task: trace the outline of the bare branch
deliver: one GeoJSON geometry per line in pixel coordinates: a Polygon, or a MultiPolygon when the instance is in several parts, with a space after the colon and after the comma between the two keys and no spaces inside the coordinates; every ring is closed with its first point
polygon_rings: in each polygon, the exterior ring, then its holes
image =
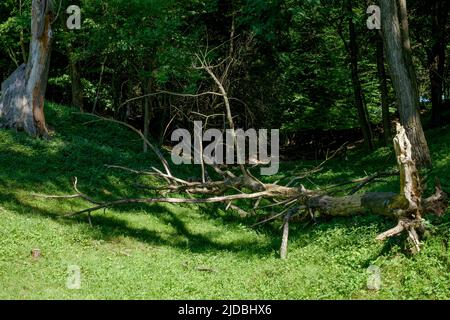
{"type": "Polygon", "coordinates": [[[129,99],[123,102],[121,106],[127,105],[126,104],[134,101],[143,99],[149,97],[155,96],[163,94],[166,94],[174,96],[190,98],[195,98],[208,95],[222,96],[222,94],[221,93],[213,92],[205,92],[197,94],[191,94],[179,93],[168,91],[163,90],[159,90],[156,92],[152,93],[144,95],[143,95],[129,99]]]}
{"type": "Polygon", "coordinates": [[[261,192],[249,194],[239,194],[233,195],[199,199],[173,198],[146,198],[126,199],[122,199],[114,201],[104,203],[87,209],[72,213],[66,214],[65,217],[70,217],[81,214],[90,212],[89,213],[103,209],[125,204],[152,203],[183,203],[190,204],[211,203],[215,203],[224,202],[242,199],[254,199],[259,197],[266,196],[270,194],[270,192],[265,191],[261,192]]]}

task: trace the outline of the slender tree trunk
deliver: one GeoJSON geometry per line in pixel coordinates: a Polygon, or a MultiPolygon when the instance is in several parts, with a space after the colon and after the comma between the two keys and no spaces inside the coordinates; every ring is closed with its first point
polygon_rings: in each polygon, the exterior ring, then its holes
{"type": "Polygon", "coordinates": [[[31,28],[32,36],[30,46],[30,51],[27,64],[22,65],[6,80],[2,84],[2,98],[0,98],[0,125],[3,127],[21,129],[34,136],[48,136],[48,130],[46,124],[44,112],[44,100],[47,84],[51,50],[53,37],[51,27],[52,15],[52,1],[48,0],[33,0],[32,5],[32,24],[31,28]]]}
{"type": "MultiPolygon", "coordinates": [[[[20,44],[22,55],[23,63],[27,64],[28,57],[27,59],[27,54],[25,46],[25,42],[23,29],[21,27],[20,34],[20,44]]],[[[19,0],[19,12],[20,16],[22,16],[22,12],[23,2],[22,0],[19,0]]]]}
{"type": "Polygon", "coordinates": [[[20,43],[22,55],[23,63],[27,63],[27,55],[25,46],[24,33],[22,29],[20,32],[20,43]]]}
{"type": "MultiPolygon", "coordinates": [[[[148,97],[147,96],[144,100],[144,138],[148,140],[149,135],[149,131],[150,113],[150,98],[148,97]]],[[[148,148],[147,143],[144,142],[143,147],[144,154],[148,152],[148,148]]]]}
{"type": "MultiPolygon", "coordinates": [[[[148,140],[150,133],[150,127],[151,113],[153,108],[152,107],[153,102],[152,97],[147,96],[144,100],[144,137],[148,140]]],[[[149,79],[147,84],[144,85],[144,94],[148,94],[152,92],[153,86],[152,79],[149,79]]],[[[148,147],[147,143],[144,143],[144,145],[143,149],[144,153],[148,152],[148,147]]]]}
{"type": "Polygon", "coordinates": [[[381,36],[376,36],[376,45],[377,67],[379,82],[379,89],[381,98],[382,112],[383,131],[385,143],[388,147],[391,143],[391,126],[389,110],[388,93],[387,78],[385,66],[383,43],[381,36]]]}
{"type": "Polygon", "coordinates": [[[364,98],[360,80],[358,70],[358,56],[357,37],[355,27],[351,15],[353,14],[352,5],[352,0],[348,0],[347,5],[347,9],[350,16],[348,20],[349,34],[350,39],[349,44],[349,48],[351,68],[352,80],[353,87],[355,98],[355,102],[358,112],[359,121],[362,131],[365,143],[367,147],[371,150],[373,149],[372,132],[368,113],[367,108],[364,102],[364,98]]]}
{"type": "Polygon", "coordinates": [[[447,31],[446,33],[450,3],[446,0],[438,0],[434,2],[432,10],[432,27],[433,45],[428,55],[429,76],[431,88],[432,114],[432,123],[434,127],[440,124],[443,100],[442,98],[444,89],[445,66],[447,39],[447,31]]]}
{"type": "Polygon", "coordinates": [[[92,113],[95,114],[99,99],[100,95],[101,88],[103,80],[104,73],[106,61],[107,61],[107,57],[105,57],[103,61],[101,66],[101,70],[99,80],[97,87],[96,96],[92,110],[92,113]]]}
{"type": "MultiPolygon", "coordinates": [[[[128,121],[132,113],[131,106],[131,102],[127,99],[126,108],[125,114],[124,121],[128,121]]],[[[133,85],[131,81],[128,81],[127,96],[126,94],[126,98],[133,97],[133,85]]]]}
{"type": "Polygon", "coordinates": [[[80,110],[80,112],[84,112],[83,89],[82,90],[81,77],[79,67],[73,56],[72,49],[69,44],[68,54],[71,80],[72,98],[72,105],[76,108],[80,110]]]}
{"type": "Polygon", "coordinates": [[[442,100],[443,92],[443,84],[445,69],[445,47],[441,46],[438,51],[439,51],[432,59],[429,68],[429,73],[431,89],[432,113],[432,125],[437,126],[441,124],[441,119],[443,99],[442,100]]]}
{"type": "Polygon", "coordinates": [[[401,9],[400,11],[402,20],[400,24],[396,0],[380,0],[382,29],[383,34],[385,51],[390,73],[397,98],[401,123],[405,129],[408,137],[413,149],[413,158],[418,166],[431,166],[431,159],[426,139],[423,130],[420,118],[419,107],[419,97],[415,72],[411,56],[406,11],[406,5],[404,0],[399,0],[401,9]]]}

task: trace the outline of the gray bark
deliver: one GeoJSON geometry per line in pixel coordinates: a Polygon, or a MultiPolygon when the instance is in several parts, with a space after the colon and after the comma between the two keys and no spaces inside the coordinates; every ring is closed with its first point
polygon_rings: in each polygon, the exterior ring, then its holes
{"type": "Polygon", "coordinates": [[[400,22],[396,0],[380,0],[382,29],[386,58],[397,98],[401,123],[405,129],[409,140],[411,142],[413,150],[413,158],[418,166],[431,166],[431,159],[426,139],[423,130],[420,118],[419,109],[419,97],[415,72],[411,57],[406,12],[406,8],[404,0],[400,0],[401,5],[401,25],[400,22]]]}
{"type": "Polygon", "coordinates": [[[48,136],[48,131],[45,120],[44,109],[44,98],[46,90],[50,60],[50,55],[53,35],[51,27],[52,13],[52,0],[33,0],[32,5],[32,23],[31,27],[32,35],[29,57],[27,64],[22,65],[7,79],[3,82],[1,87],[2,93],[0,100],[0,127],[13,128],[20,130],[24,130],[31,135],[36,136],[48,136]]]}

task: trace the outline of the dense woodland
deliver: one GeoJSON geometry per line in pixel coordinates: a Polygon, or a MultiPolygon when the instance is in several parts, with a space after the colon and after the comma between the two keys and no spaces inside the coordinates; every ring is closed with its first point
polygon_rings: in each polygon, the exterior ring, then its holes
{"type": "MultiPolygon", "coordinates": [[[[46,99],[71,106],[79,110],[111,116],[147,130],[152,138],[162,144],[167,138],[167,133],[178,126],[186,127],[196,112],[204,114],[223,113],[222,101],[215,96],[179,97],[163,93],[140,99],[135,98],[151,93],[166,91],[189,94],[213,90],[215,84],[205,72],[191,68],[196,62],[195,54],[205,54],[212,64],[223,64],[217,70],[233,102],[232,106],[238,127],[280,128],[284,136],[284,146],[294,145],[293,156],[318,157],[347,138],[364,139],[369,148],[381,141],[390,144],[391,122],[399,117],[389,73],[386,69],[380,30],[369,30],[366,25],[368,4],[364,1],[259,1],[118,1],[54,1],[56,20],[52,23],[54,41],[46,99]],[[76,3],[82,8],[82,29],[67,30],[65,8],[76,3]]],[[[437,1],[408,1],[412,62],[416,71],[418,89],[426,126],[438,126],[446,121],[450,92],[448,58],[448,2],[437,1]]],[[[4,80],[21,64],[27,61],[30,33],[30,0],[13,1],[3,0],[0,6],[1,36],[0,77],[4,80]]],[[[216,118],[209,122],[211,126],[221,126],[224,120],[216,118]]]]}
{"type": "MultiPolygon", "coordinates": [[[[46,202],[66,206],[73,198],[79,201],[76,207],[62,212],[65,218],[86,222],[91,226],[109,224],[96,213],[144,206],[144,211],[152,213],[156,202],[178,207],[212,205],[209,210],[233,211],[246,221],[249,228],[260,227],[275,223],[274,249],[284,260],[287,256],[289,231],[295,246],[298,229],[308,225],[329,224],[330,219],[354,219],[355,215],[369,213],[389,219],[375,233],[377,240],[388,241],[402,234],[402,252],[417,253],[423,249],[429,232],[446,224],[447,198],[446,160],[450,155],[443,147],[450,118],[450,1],[390,0],[368,1],[346,0],[87,0],[2,0],[0,4],[0,121],[5,159],[15,143],[51,153],[53,147],[78,138],[73,150],[81,150],[86,142],[100,146],[98,151],[82,157],[77,151],[54,149],[54,153],[80,160],[77,169],[62,168],[54,185],[30,190],[22,184],[28,195],[46,202]],[[243,165],[225,167],[207,166],[176,168],[166,160],[173,145],[170,134],[177,128],[194,129],[194,121],[203,121],[206,129],[280,129],[282,169],[274,178],[259,177],[254,167],[243,165]],[[107,146],[123,147],[119,140],[135,155],[126,161],[110,159],[91,168],[91,157],[103,159],[102,153],[107,146]],[[101,176],[105,166],[124,175],[138,175],[133,182],[120,175],[110,179],[124,181],[125,186],[104,186],[111,176],[101,176]],[[68,21],[73,13],[65,10],[72,5],[81,7],[80,28],[69,28],[68,21]],[[353,162],[356,168],[352,174],[347,173],[353,162]],[[114,132],[116,141],[105,137],[114,132]],[[104,140],[91,141],[96,135],[104,140]],[[380,20],[374,20],[380,8],[380,20]]],[[[21,201],[4,196],[12,211],[25,206],[21,201]]],[[[0,183],[6,181],[11,172],[5,167],[0,183]]],[[[448,235],[437,234],[437,238],[448,244],[448,235]]],[[[44,179],[48,171],[42,168],[39,179],[44,179]]]]}

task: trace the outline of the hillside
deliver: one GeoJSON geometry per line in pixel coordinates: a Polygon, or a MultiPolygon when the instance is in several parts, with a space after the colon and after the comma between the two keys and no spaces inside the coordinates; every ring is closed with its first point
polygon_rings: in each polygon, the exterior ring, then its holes
{"type": "MultiPolygon", "coordinates": [[[[374,216],[363,216],[342,219],[320,220],[315,224],[298,223],[291,232],[288,261],[278,259],[280,236],[279,223],[269,224],[251,228],[256,218],[241,219],[236,212],[227,211],[220,205],[176,205],[162,204],[119,207],[92,214],[92,227],[85,216],[74,218],[60,218],[63,214],[84,206],[81,200],[56,201],[35,197],[31,194],[72,194],[71,179],[78,176],[80,190],[103,199],[130,196],[143,196],[145,190],[131,194],[134,185],[155,182],[106,168],[106,163],[140,169],[145,169],[157,163],[152,154],[142,154],[140,139],[129,131],[117,125],[105,123],[87,123],[91,118],[74,113],[67,107],[49,104],[47,108],[47,121],[56,129],[52,141],[29,138],[26,134],[0,130],[0,299],[120,298],[157,299],[366,299],[450,299],[450,253],[449,248],[450,216],[433,222],[433,232],[426,238],[423,251],[412,257],[403,250],[403,240],[395,238],[381,244],[373,239],[376,235],[394,225],[393,221],[374,216]],[[380,292],[366,290],[367,268],[372,264],[381,268],[382,286],[380,292]],[[67,265],[79,265],[82,273],[81,291],[66,289],[67,265]],[[30,250],[41,249],[42,258],[31,259],[30,250]]],[[[393,153],[389,148],[381,148],[367,157],[362,150],[353,151],[346,160],[336,158],[326,165],[325,169],[305,182],[312,188],[366,175],[395,165],[393,153]]],[[[450,190],[450,133],[448,126],[427,133],[434,163],[430,177],[439,176],[445,190],[450,190]]],[[[286,179],[317,163],[296,161],[283,164],[279,175],[270,179],[286,179]]],[[[371,190],[397,191],[397,179],[386,179],[370,186],[371,190]]],[[[191,167],[180,173],[187,176],[195,174],[191,167]]]]}

